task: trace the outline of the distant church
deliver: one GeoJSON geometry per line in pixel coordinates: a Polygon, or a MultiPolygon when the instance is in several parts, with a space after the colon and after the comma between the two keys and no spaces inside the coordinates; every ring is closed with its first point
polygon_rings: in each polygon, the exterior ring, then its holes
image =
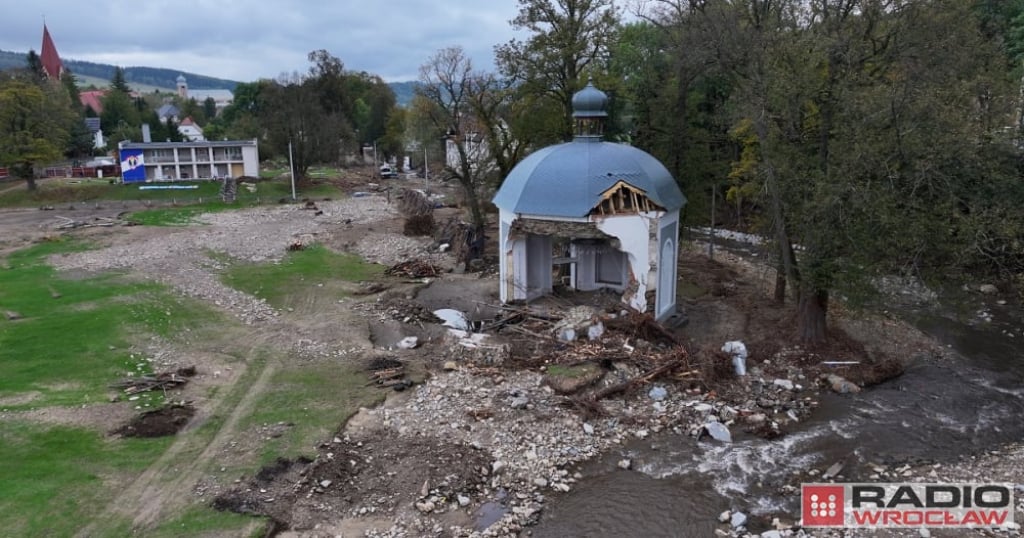
{"type": "Polygon", "coordinates": [[[45,22],[44,24],[42,45],[40,58],[45,75],[52,80],[60,80],[61,77],[65,70],[63,64],[52,39],[45,22]]]}
{"type": "Polygon", "coordinates": [[[193,99],[202,104],[208,98],[212,98],[218,111],[229,105],[233,102],[233,91],[225,89],[211,89],[197,90],[189,88],[186,77],[181,73],[176,80],[176,91],[179,98],[183,101],[193,99]]]}

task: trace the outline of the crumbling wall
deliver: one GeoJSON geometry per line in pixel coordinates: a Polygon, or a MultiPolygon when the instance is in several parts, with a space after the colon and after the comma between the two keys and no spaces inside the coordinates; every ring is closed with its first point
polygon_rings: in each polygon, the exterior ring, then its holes
{"type": "Polygon", "coordinates": [[[627,255],[629,267],[629,279],[622,300],[640,313],[646,311],[647,307],[646,293],[651,284],[649,277],[651,273],[650,234],[652,218],[644,215],[631,215],[607,218],[596,221],[597,228],[603,232],[618,239],[620,243],[620,250],[627,255]]]}

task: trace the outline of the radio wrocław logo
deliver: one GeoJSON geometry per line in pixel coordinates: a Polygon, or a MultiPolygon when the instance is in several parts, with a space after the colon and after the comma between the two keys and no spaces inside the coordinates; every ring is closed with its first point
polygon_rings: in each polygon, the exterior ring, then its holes
{"type": "Polygon", "coordinates": [[[804,527],[842,527],[851,528],[912,527],[966,528],[1003,527],[1013,524],[1014,501],[1012,485],[1004,484],[885,483],[839,483],[835,484],[802,484],[802,517],[804,527]]]}

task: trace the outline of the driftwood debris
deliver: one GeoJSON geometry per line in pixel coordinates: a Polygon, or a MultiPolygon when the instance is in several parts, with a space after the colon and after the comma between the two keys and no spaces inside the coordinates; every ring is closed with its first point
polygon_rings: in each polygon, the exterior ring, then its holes
{"type": "Polygon", "coordinates": [[[610,330],[621,332],[631,337],[653,342],[659,342],[677,346],[681,344],[674,335],[659,323],[655,319],[650,313],[644,313],[632,312],[628,315],[618,318],[606,320],[605,325],[610,330]]]}
{"type": "Polygon", "coordinates": [[[381,384],[396,378],[400,378],[405,376],[404,366],[399,366],[397,367],[372,371],[370,375],[371,381],[366,385],[381,384]]]}
{"type": "Polygon", "coordinates": [[[153,375],[127,378],[110,386],[113,388],[123,389],[126,394],[133,394],[160,389],[161,390],[183,386],[196,374],[196,370],[194,366],[180,368],[172,372],[164,372],[153,375]]]}
{"type": "Polygon", "coordinates": [[[418,191],[410,189],[403,189],[401,192],[401,198],[398,207],[399,211],[407,217],[419,217],[428,215],[432,215],[434,206],[424,194],[418,191]]]}
{"type": "Polygon", "coordinates": [[[111,227],[117,225],[124,224],[116,219],[104,217],[94,217],[91,222],[86,222],[69,218],[68,217],[58,216],[57,218],[62,221],[56,225],[56,229],[70,229],[94,227],[111,227]]]}
{"type": "Polygon", "coordinates": [[[411,278],[438,277],[441,273],[441,268],[423,260],[409,260],[394,265],[385,270],[385,274],[392,276],[399,276],[411,278]]]}
{"type": "Polygon", "coordinates": [[[674,370],[684,367],[688,365],[687,361],[688,355],[683,348],[679,348],[674,358],[661,365],[619,384],[611,385],[593,393],[589,398],[595,401],[642,386],[674,370]]]}
{"type": "Polygon", "coordinates": [[[406,377],[405,365],[398,361],[391,359],[379,359],[374,361],[370,366],[370,380],[365,386],[376,385],[381,388],[390,388],[397,391],[401,391],[413,385],[412,381],[406,377]]]}

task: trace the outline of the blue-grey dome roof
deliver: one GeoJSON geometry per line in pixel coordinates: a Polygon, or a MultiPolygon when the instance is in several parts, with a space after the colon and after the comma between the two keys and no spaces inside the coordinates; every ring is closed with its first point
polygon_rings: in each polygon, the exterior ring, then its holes
{"type": "Polygon", "coordinates": [[[675,180],[664,166],[650,154],[629,145],[594,140],[578,139],[576,141],[550,146],[533,153],[520,162],[508,175],[492,201],[499,208],[516,213],[563,217],[585,217],[599,202],[602,194],[621,180],[634,187],[643,190],[652,201],[669,211],[679,210],[686,201],[675,180]]]}
{"type": "Polygon", "coordinates": [[[584,117],[607,117],[607,109],[608,97],[605,93],[593,86],[592,82],[588,82],[587,86],[574,94],[571,102],[573,109],[573,117],[579,118],[584,117]]]}
{"type": "Polygon", "coordinates": [[[176,80],[178,84],[181,84],[186,82],[186,79],[183,74],[179,74],[179,75],[176,80]]]}

